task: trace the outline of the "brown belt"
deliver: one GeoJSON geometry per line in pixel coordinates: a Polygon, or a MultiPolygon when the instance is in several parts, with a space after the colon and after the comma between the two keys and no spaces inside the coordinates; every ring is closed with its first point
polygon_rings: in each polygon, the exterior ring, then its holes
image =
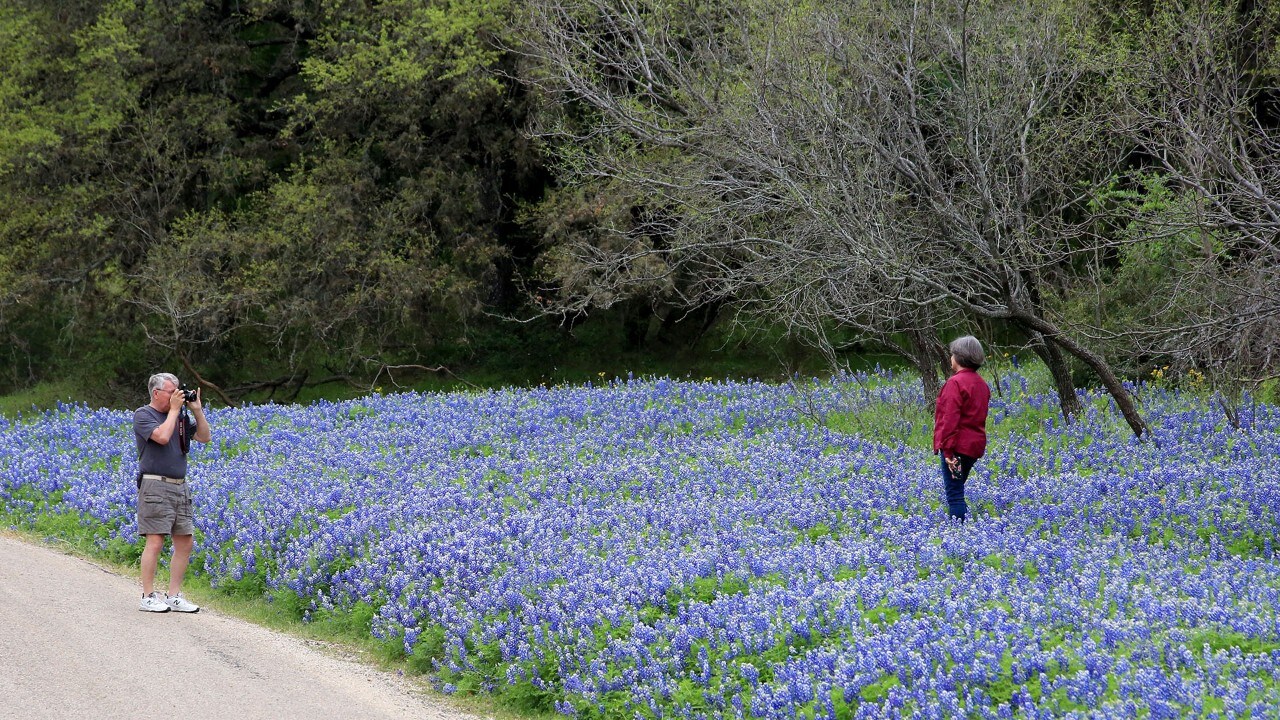
{"type": "Polygon", "coordinates": [[[141,474],[142,479],[147,479],[158,480],[172,484],[185,484],[185,478],[176,478],[155,474],[141,474]]]}

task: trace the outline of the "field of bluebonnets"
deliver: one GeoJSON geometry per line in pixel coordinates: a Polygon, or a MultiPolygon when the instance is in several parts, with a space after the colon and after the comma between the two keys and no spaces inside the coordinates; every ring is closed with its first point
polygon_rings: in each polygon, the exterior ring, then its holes
{"type": "MultiPolygon", "coordinates": [[[[381,394],[349,402],[212,410],[216,441],[193,452],[199,571],[227,591],[261,593],[309,618],[342,615],[399,647],[448,692],[495,692],[518,707],[608,718],[1280,717],[1280,560],[1275,545],[1280,505],[1280,410],[1255,405],[1239,431],[1202,398],[1149,384],[1137,389],[1154,430],[1149,441],[1135,441],[1101,393],[1083,393],[1088,415],[1064,427],[1048,384],[1015,372],[999,376],[991,414],[992,446],[970,483],[971,523],[947,523],[917,383],[883,371],[797,385],[631,378],[597,385],[442,394],[381,394]]],[[[130,553],[134,534],[130,413],[71,406],[0,423],[0,507],[8,525],[87,533],[105,553],[130,553]]]]}

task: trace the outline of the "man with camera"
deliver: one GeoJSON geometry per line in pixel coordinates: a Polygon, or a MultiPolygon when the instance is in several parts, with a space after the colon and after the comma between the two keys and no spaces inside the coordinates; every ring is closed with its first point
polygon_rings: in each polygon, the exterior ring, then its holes
{"type": "Polygon", "coordinates": [[[148,380],[150,403],[136,410],[134,416],[134,430],[139,459],[137,519],[139,535],[146,538],[141,564],[143,597],[138,610],[150,612],[197,612],[200,608],[181,596],[180,591],[192,548],[194,530],[190,489],[186,480],[187,458],[191,440],[206,442],[211,441],[211,429],[203,411],[199,390],[189,390],[182,386],[176,376],[168,373],[157,373],[148,380]],[[166,536],[171,536],[173,545],[168,593],[162,597],[154,591],[154,578],[166,536]],[[189,407],[194,420],[185,411],[189,407]]]}

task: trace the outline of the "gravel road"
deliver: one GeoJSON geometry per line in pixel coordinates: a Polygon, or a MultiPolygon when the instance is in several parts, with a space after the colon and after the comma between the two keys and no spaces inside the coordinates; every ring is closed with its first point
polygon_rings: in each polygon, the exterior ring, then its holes
{"type": "Polygon", "coordinates": [[[44,719],[177,718],[183,720],[242,718],[326,720],[332,718],[478,720],[422,693],[405,679],[332,654],[312,644],[206,609],[196,614],[138,612],[139,583],[88,562],[0,533],[0,718],[44,719]]]}

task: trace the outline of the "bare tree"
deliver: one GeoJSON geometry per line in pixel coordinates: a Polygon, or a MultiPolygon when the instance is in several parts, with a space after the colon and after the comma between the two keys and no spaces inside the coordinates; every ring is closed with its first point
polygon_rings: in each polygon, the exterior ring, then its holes
{"type": "Polygon", "coordinates": [[[637,196],[637,221],[615,228],[609,243],[572,243],[560,249],[559,278],[573,277],[569,306],[584,307],[607,293],[680,277],[671,290],[693,304],[715,297],[810,330],[835,322],[881,339],[907,336],[915,358],[937,356],[937,330],[965,315],[995,319],[1022,330],[1053,371],[1066,416],[1079,410],[1064,353],[1083,361],[1100,376],[1136,434],[1146,429],[1128,393],[1106,361],[1051,315],[1046,300],[1056,274],[1070,271],[1076,257],[1100,244],[1084,211],[1095,167],[1109,168],[1113,141],[1098,129],[1090,90],[1099,70],[1087,50],[1083,5],[1065,0],[1026,3],[847,0],[802,8],[763,2],[672,5],[631,0],[541,0],[530,4],[527,54],[538,64],[537,84],[564,110],[542,131],[560,150],[566,172],[580,182],[623,185],[637,196]]]}

